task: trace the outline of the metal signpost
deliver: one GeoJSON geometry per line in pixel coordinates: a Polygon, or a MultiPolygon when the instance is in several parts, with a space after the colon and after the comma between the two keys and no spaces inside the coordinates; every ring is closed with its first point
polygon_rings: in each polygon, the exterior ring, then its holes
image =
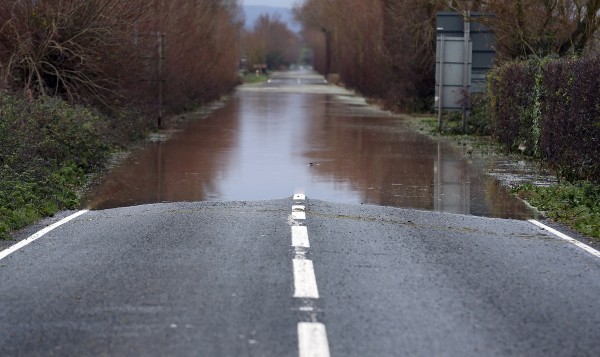
{"type": "Polygon", "coordinates": [[[484,13],[475,13],[439,12],[437,16],[436,82],[436,101],[435,106],[438,111],[438,124],[440,131],[442,126],[442,115],[444,111],[459,111],[463,113],[463,131],[465,130],[470,108],[470,94],[485,91],[486,72],[492,67],[495,57],[495,35],[484,25],[477,21],[484,17],[484,13]]]}
{"type": "Polygon", "coordinates": [[[469,46],[465,46],[465,40],[461,37],[448,37],[441,35],[437,39],[436,78],[436,106],[438,110],[438,123],[441,131],[441,120],[443,111],[465,111],[469,109],[468,104],[468,95],[471,84],[471,72],[472,60],[471,51],[472,45],[469,41],[469,46]]]}

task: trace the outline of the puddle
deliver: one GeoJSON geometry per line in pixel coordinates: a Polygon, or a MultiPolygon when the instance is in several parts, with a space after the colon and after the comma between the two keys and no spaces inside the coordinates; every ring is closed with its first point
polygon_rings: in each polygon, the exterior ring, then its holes
{"type": "MultiPolygon", "coordinates": [[[[368,105],[364,100],[341,88],[324,84],[322,78],[308,73],[290,74],[262,86],[243,87],[225,104],[211,113],[200,113],[196,119],[186,122],[166,140],[160,135],[152,142],[123,161],[88,198],[87,205],[93,210],[157,202],[196,201],[262,200],[289,197],[295,192],[306,192],[308,197],[336,202],[370,204],[509,218],[530,218],[534,215],[526,205],[506,192],[488,172],[489,168],[470,159],[463,150],[448,142],[437,142],[417,132],[402,118],[368,105]]],[[[494,174],[509,174],[501,166],[494,174]]]]}

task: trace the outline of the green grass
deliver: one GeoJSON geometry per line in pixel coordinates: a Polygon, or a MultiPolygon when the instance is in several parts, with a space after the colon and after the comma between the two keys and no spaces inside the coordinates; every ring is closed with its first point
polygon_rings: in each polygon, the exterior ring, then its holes
{"type": "Polygon", "coordinates": [[[243,83],[246,84],[257,84],[266,82],[268,79],[268,75],[262,75],[264,74],[258,75],[258,76],[254,73],[249,72],[243,76],[243,83]]]}
{"type": "MultiPolygon", "coordinates": [[[[541,187],[530,184],[523,184],[512,191],[516,195],[541,211],[549,218],[562,223],[600,243],[600,185],[587,182],[570,183],[566,182],[548,187],[541,187]]],[[[466,143],[482,154],[492,152],[506,152],[500,144],[476,136],[459,134],[459,126],[460,122],[457,118],[453,119],[446,118],[443,131],[439,133],[437,118],[423,116],[415,120],[418,129],[433,135],[441,135],[454,137],[460,143],[466,143]]]]}
{"type": "Polygon", "coordinates": [[[57,98],[42,98],[33,100],[2,94],[0,98],[0,239],[8,239],[11,232],[24,227],[44,217],[53,215],[60,210],[73,209],[79,205],[78,191],[85,183],[87,174],[94,172],[106,162],[112,146],[109,133],[114,133],[110,124],[110,120],[94,111],[84,107],[71,105],[57,98]]]}
{"type": "Polygon", "coordinates": [[[579,183],[563,183],[547,187],[540,187],[530,184],[521,185],[514,190],[518,196],[545,213],[548,217],[571,227],[581,233],[592,238],[597,242],[600,242],[600,185],[587,182],[581,182],[579,183]]]}

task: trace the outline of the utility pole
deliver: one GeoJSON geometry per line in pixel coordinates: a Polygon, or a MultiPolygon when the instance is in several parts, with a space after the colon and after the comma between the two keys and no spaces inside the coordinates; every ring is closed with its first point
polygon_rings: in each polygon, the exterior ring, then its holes
{"type": "Polygon", "coordinates": [[[162,120],[163,112],[162,108],[163,102],[163,84],[164,60],[165,34],[159,31],[157,35],[158,47],[158,116],[157,120],[158,128],[161,129],[162,127],[162,120]]]}
{"type": "Polygon", "coordinates": [[[332,36],[331,31],[328,30],[324,28],[322,30],[323,34],[324,32],[326,44],[325,65],[325,71],[324,75],[327,80],[327,77],[330,73],[331,69],[332,53],[332,36]]]}

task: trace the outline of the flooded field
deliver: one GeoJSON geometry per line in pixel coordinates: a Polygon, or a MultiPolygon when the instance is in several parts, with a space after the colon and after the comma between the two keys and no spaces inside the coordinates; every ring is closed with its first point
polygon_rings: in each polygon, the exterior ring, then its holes
{"type": "Polygon", "coordinates": [[[167,140],[158,140],[133,153],[111,172],[95,191],[90,194],[86,204],[91,208],[100,209],[160,202],[187,201],[263,200],[285,198],[298,191],[305,192],[310,198],[338,202],[392,206],[507,218],[529,218],[534,214],[521,202],[509,194],[488,173],[489,167],[472,161],[463,149],[445,141],[435,141],[417,132],[402,118],[368,105],[364,100],[343,89],[326,84],[321,77],[305,73],[291,73],[271,79],[269,84],[241,87],[226,104],[209,115],[204,112],[196,113],[167,140]]]}

